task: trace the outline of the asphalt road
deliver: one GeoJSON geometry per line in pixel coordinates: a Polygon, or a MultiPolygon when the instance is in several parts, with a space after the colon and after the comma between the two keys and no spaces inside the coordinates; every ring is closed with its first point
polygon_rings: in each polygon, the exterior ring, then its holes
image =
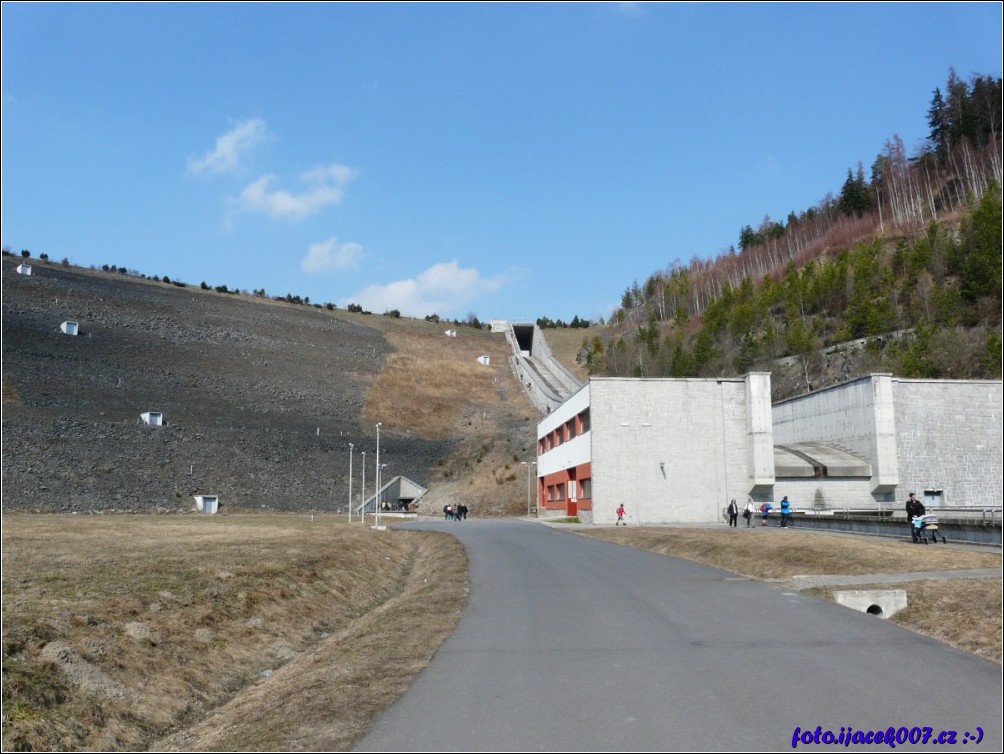
{"type": "MultiPolygon", "coordinates": [[[[795,728],[808,732],[813,742],[796,744],[800,750],[845,748],[814,742],[816,727],[821,726],[820,741],[842,735],[905,728],[904,737],[930,734],[927,745],[895,744],[895,750],[940,749],[995,752],[1002,746],[1002,668],[868,615],[764,583],[749,581],[709,567],[577,536],[527,521],[467,521],[419,522],[408,526],[453,531],[463,544],[470,560],[470,599],[458,627],[407,692],[356,745],[358,751],[702,751],[791,750],[795,728]],[[955,743],[933,743],[943,731],[956,731],[955,743]],[[976,744],[977,726],[983,729],[983,740],[976,744]]],[[[849,747],[892,751],[885,743],[849,747]]]]}

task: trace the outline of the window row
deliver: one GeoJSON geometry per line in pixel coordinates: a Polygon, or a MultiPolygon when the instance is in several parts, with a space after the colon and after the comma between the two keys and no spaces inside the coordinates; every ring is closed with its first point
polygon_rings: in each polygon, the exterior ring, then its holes
{"type": "Polygon", "coordinates": [[[591,499],[591,478],[580,480],[571,480],[566,483],[565,482],[546,486],[546,502],[560,502],[565,501],[567,495],[568,499],[591,499]]]}
{"type": "Polygon", "coordinates": [[[590,427],[589,412],[587,408],[546,435],[538,441],[538,456],[589,431],[590,427]]]}

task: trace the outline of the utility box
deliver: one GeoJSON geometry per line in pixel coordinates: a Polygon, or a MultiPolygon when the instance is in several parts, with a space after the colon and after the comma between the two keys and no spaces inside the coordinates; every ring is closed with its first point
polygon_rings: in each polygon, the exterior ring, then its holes
{"type": "Polygon", "coordinates": [[[59,326],[63,334],[75,336],[78,334],[78,323],[74,321],[65,321],[59,326]]]}
{"type": "Polygon", "coordinates": [[[197,495],[193,497],[195,498],[197,510],[206,514],[217,514],[219,503],[218,496],[214,495],[197,495]]]}
{"type": "Polygon", "coordinates": [[[147,425],[156,426],[163,426],[163,418],[162,413],[152,411],[150,412],[145,412],[141,414],[141,421],[147,425]]]}

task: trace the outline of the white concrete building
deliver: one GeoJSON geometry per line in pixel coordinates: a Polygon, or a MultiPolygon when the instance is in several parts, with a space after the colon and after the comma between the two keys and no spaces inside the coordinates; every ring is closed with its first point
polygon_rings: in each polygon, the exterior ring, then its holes
{"type": "Polygon", "coordinates": [[[161,412],[150,411],[141,413],[140,418],[142,423],[153,426],[162,426],[163,422],[163,417],[161,412]]]}
{"type": "Polygon", "coordinates": [[[835,508],[900,507],[909,492],[916,492],[927,507],[964,507],[999,506],[1004,493],[1002,486],[1002,427],[1004,423],[1004,391],[1001,380],[917,380],[896,378],[888,374],[875,374],[775,404],[773,408],[773,441],[781,446],[812,441],[843,450],[865,461],[871,470],[863,491],[824,477],[803,481],[800,492],[792,493],[781,489],[782,480],[779,472],[776,493],[789,495],[798,507],[835,508]]]}
{"type": "Polygon", "coordinates": [[[17,266],[16,270],[18,274],[30,276],[32,275],[32,266],[26,263],[22,263],[17,266]]]}
{"type": "Polygon", "coordinates": [[[78,323],[74,321],[64,321],[60,326],[61,332],[68,335],[76,336],[78,333],[78,323]]]}
{"type": "Polygon", "coordinates": [[[770,499],[774,480],[774,467],[769,373],[757,373],[738,378],[706,379],[654,379],[594,378],[538,423],[537,469],[539,506],[549,515],[578,515],[583,522],[614,524],[618,505],[624,503],[631,524],[720,521],[721,511],[731,497],[743,501],[751,494],[757,499],[770,499]]]}
{"type": "Polygon", "coordinates": [[[617,505],[624,503],[630,524],[718,522],[729,499],[775,502],[787,495],[797,510],[900,510],[908,492],[916,492],[928,508],[998,507],[1004,495],[1002,466],[1004,414],[1002,381],[909,380],[878,373],[770,406],[770,375],[756,373],[734,379],[654,379],[594,378],[538,423],[537,469],[539,505],[545,515],[578,515],[582,522],[614,524],[617,505]]]}

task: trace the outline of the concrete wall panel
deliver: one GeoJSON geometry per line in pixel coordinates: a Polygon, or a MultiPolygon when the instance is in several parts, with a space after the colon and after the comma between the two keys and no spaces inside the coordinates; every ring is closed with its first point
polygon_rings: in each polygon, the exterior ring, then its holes
{"type": "Polygon", "coordinates": [[[749,463],[749,442],[746,380],[668,379],[639,380],[608,378],[591,380],[592,455],[593,471],[593,522],[608,525],[616,521],[614,510],[623,501],[631,523],[710,522],[718,519],[730,496],[743,501],[752,488],[749,463]]]}
{"type": "Polygon", "coordinates": [[[892,390],[895,409],[901,482],[898,497],[905,499],[907,492],[914,491],[921,497],[924,489],[943,489],[945,506],[1000,506],[1004,491],[1002,487],[1002,435],[1004,394],[1001,381],[963,381],[893,380],[892,390]]]}
{"type": "Polygon", "coordinates": [[[864,378],[779,403],[773,406],[773,443],[785,446],[803,442],[815,442],[830,445],[847,451],[864,459],[871,465],[873,474],[871,481],[873,492],[889,492],[899,483],[896,449],[896,424],[892,398],[891,379],[889,375],[873,375],[864,378]]]}

